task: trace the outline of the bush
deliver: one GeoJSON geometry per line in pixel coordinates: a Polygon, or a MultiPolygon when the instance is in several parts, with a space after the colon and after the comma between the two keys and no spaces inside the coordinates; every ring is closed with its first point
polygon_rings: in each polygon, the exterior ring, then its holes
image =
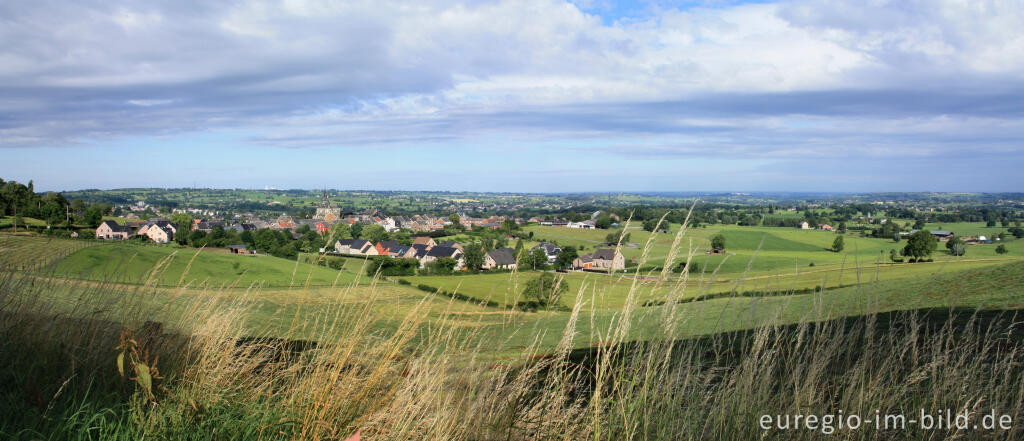
{"type": "Polygon", "coordinates": [[[559,304],[560,297],[568,290],[568,285],[564,278],[555,276],[551,273],[545,272],[536,278],[529,281],[526,285],[522,292],[524,298],[529,299],[528,302],[533,302],[537,304],[538,308],[545,308],[559,304]]]}
{"type": "Polygon", "coordinates": [[[366,272],[368,276],[373,277],[379,273],[382,276],[411,276],[415,274],[419,264],[418,260],[411,258],[394,258],[387,256],[374,256],[367,265],[366,272]]]}

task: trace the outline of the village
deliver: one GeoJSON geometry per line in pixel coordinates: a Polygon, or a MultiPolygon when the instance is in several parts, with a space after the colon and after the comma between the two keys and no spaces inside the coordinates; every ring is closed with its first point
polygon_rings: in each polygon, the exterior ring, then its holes
{"type": "MultiPolygon", "coordinates": [[[[375,210],[357,214],[345,214],[340,207],[332,205],[325,191],[312,219],[295,219],[285,213],[272,220],[252,219],[231,223],[217,220],[195,219],[188,225],[180,225],[169,220],[157,219],[131,221],[121,224],[114,220],[105,220],[96,229],[94,238],[105,240],[125,240],[136,238],[160,244],[173,243],[177,235],[195,232],[212,233],[216,230],[241,234],[266,229],[298,236],[302,230],[315,232],[325,239],[332,239],[331,233],[339,224],[351,226],[379,226],[385,233],[410,232],[409,240],[380,240],[376,242],[362,238],[348,238],[336,239],[319,248],[318,252],[326,256],[363,257],[382,256],[416,260],[421,269],[443,257],[454,261],[453,270],[481,269],[486,270],[515,270],[524,257],[542,253],[545,265],[555,265],[563,251],[556,243],[542,242],[518,254],[514,248],[502,247],[486,250],[479,268],[467,268],[465,245],[454,241],[436,241],[430,234],[454,225],[466,230],[477,229],[494,230],[532,223],[542,225],[581,229],[594,229],[599,212],[593,214],[591,219],[577,222],[542,220],[538,218],[519,219],[503,216],[476,218],[465,215],[454,215],[444,218],[429,215],[387,216],[375,210]]],[[[557,268],[564,270],[599,271],[605,272],[625,270],[625,259],[619,249],[597,249],[591,254],[576,255],[574,249],[571,264],[557,268]]],[[[247,244],[225,244],[231,254],[257,254],[247,244]]],[[[618,222],[619,217],[613,214],[611,218],[618,222]]]]}

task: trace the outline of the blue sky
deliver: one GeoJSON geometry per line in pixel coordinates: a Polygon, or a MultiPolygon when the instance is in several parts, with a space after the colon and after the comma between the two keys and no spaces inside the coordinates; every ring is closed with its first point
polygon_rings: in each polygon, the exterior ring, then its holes
{"type": "Polygon", "coordinates": [[[164,187],[402,189],[497,191],[1021,191],[1024,142],[1024,12],[1019,1],[704,1],[510,0],[391,2],[387,1],[243,0],[232,2],[111,0],[41,1],[0,4],[0,178],[34,182],[42,190],[152,186],[164,187]]]}

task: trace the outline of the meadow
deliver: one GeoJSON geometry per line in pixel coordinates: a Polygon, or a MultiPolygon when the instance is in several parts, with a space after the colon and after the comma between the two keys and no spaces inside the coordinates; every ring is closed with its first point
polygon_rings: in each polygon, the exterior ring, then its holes
{"type": "Polygon", "coordinates": [[[263,255],[231,255],[220,249],[194,249],[168,245],[143,245],[128,243],[109,243],[86,248],[70,254],[53,265],[52,274],[67,278],[133,284],[143,284],[159,286],[205,285],[247,288],[252,285],[269,287],[314,286],[331,286],[346,285],[354,281],[358,274],[354,272],[333,270],[301,262],[263,255]]]}
{"type": "MultiPolygon", "coordinates": [[[[568,274],[561,308],[531,312],[508,309],[521,285],[538,272],[408,277],[412,285],[368,277],[346,263],[342,271],[301,262],[154,246],[0,235],[8,251],[0,259],[18,261],[34,251],[45,264],[23,269],[5,264],[0,283],[0,437],[18,440],[153,439],[344,439],[359,430],[364,439],[561,440],[690,439],[934,439],[936,432],[908,429],[896,431],[771,431],[757,427],[759,415],[842,409],[867,415],[876,409],[948,408],[1022,415],[1024,383],[1019,369],[1024,342],[1016,312],[1024,306],[1024,261],[1015,255],[991,260],[947,259],[917,264],[838,263],[830,267],[788,266],[788,260],[823,252],[814,248],[828,239],[817,232],[723,230],[737,253],[777,253],[792,271],[749,263],[715,274],[619,274],[568,274]],[[414,288],[427,282],[475,295],[467,301],[414,288]],[[221,270],[235,265],[250,265],[241,273],[221,270]],[[486,306],[476,300],[493,300],[503,306],[486,306]],[[94,245],[75,250],[75,241],[94,245]],[[118,374],[117,357],[128,374],[118,374]]],[[[939,433],[964,439],[1020,439],[1024,429],[1016,424],[1010,430],[939,433]]],[[[697,228],[694,239],[709,235],[697,228]]]]}

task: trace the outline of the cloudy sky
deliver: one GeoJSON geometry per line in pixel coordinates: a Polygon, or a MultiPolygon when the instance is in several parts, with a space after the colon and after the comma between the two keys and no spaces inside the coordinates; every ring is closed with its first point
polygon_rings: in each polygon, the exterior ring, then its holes
{"type": "Polygon", "coordinates": [[[34,182],[43,190],[148,186],[169,187],[399,189],[511,191],[779,190],[846,191],[1024,191],[1024,1],[721,1],[615,2],[610,0],[352,1],[13,0],[0,5],[0,178],[34,182]]]}

